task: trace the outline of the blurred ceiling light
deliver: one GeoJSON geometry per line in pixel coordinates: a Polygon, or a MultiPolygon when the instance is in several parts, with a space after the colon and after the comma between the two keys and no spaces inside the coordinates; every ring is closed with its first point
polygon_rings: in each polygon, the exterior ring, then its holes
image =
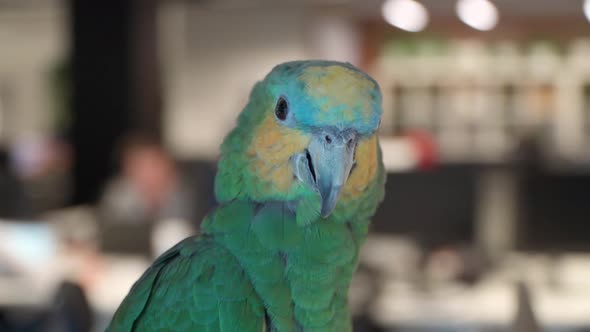
{"type": "Polygon", "coordinates": [[[386,0],[382,6],[382,14],[385,20],[390,24],[400,29],[412,32],[417,32],[423,30],[426,26],[429,19],[427,9],[421,4],[414,0],[386,0]]]}
{"type": "Polygon", "coordinates": [[[456,6],[457,16],[467,25],[477,30],[486,31],[493,29],[496,25],[498,21],[498,11],[495,5],[488,0],[458,0],[456,6]]]}
{"type": "Polygon", "coordinates": [[[586,0],[584,4],[584,12],[586,17],[590,22],[590,0],[586,0]]]}

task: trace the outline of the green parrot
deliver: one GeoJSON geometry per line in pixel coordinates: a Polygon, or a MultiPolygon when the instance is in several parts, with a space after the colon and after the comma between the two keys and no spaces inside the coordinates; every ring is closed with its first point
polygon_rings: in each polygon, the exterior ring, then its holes
{"type": "Polygon", "coordinates": [[[107,331],[337,331],[351,331],[351,321],[347,305],[347,293],[359,256],[359,249],[366,237],[370,219],[384,195],[385,173],[377,136],[382,111],[380,90],[375,80],[350,64],[330,61],[297,61],[279,64],[261,81],[256,83],[235,127],[223,141],[215,182],[215,194],[219,205],[203,220],[201,234],[184,240],[159,257],[135,284],[116,312],[107,331]]]}

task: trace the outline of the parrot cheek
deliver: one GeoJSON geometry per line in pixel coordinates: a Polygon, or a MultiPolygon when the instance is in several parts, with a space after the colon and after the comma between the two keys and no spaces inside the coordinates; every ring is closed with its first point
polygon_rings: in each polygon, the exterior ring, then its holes
{"type": "Polygon", "coordinates": [[[369,137],[358,142],[355,153],[355,163],[354,170],[350,175],[345,186],[342,191],[341,199],[345,205],[350,200],[355,200],[362,196],[369,184],[373,182],[377,175],[379,161],[378,152],[378,142],[376,134],[369,137]]]}

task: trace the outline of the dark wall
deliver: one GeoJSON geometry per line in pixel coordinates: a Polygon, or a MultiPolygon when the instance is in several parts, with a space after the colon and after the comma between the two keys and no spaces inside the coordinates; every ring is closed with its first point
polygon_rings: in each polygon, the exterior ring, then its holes
{"type": "MultiPolygon", "coordinates": [[[[475,228],[477,178],[487,168],[476,166],[442,166],[434,170],[425,172],[417,171],[388,174],[385,199],[373,220],[372,231],[410,236],[426,247],[473,241],[475,228]]],[[[567,250],[590,251],[590,173],[548,173],[536,168],[525,169],[509,166],[514,173],[518,188],[517,201],[516,248],[522,250],[558,252],[567,250]]]]}
{"type": "Polygon", "coordinates": [[[471,241],[473,237],[475,209],[475,198],[477,169],[469,166],[444,166],[428,171],[416,171],[388,174],[385,198],[373,220],[371,231],[376,232],[402,234],[407,235],[417,240],[423,245],[429,247],[452,243],[465,242],[471,241]]]}
{"type": "Polygon", "coordinates": [[[519,221],[517,229],[517,245],[519,249],[548,251],[573,250],[590,251],[590,174],[556,174],[537,172],[532,174],[524,175],[520,184],[520,198],[519,221]]]}
{"type": "Polygon", "coordinates": [[[70,0],[71,16],[73,101],[72,106],[72,126],[70,135],[74,148],[74,181],[73,204],[95,202],[106,180],[114,171],[114,161],[116,148],[122,137],[131,130],[145,132],[159,139],[161,132],[161,108],[156,39],[156,0],[112,0],[102,1],[70,0]]]}

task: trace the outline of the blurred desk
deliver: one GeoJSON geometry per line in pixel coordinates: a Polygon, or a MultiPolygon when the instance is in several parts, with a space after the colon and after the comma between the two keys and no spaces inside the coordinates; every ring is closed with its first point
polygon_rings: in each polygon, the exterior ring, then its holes
{"type": "MultiPolygon", "coordinates": [[[[587,331],[590,326],[590,254],[566,254],[555,256],[540,254],[509,253],[496,266],[484,272],[478,281],[470,285],[449,280],[429,279],[419,267],[422,255],[421,250],[414,242],[383,236],[377,238],[372,234],[363,248],[360,265],[368,266],[380,276],[373,279],[378,286],[375,293],[368,296],[367,313],[381,325],[395,331],[508,331],[517,311],[516,282],[523,279],[530,288],[532,297],[531,302],[537,318],[546,331],[587,331]]],[[[69,280],[81,285],[95,314],[95,331],[103,331],[117,308],[133,284],[149,266],[150,261],[143,256],[121,255],[105,255],[97,252],[91,247],[64,247],[46,239],[42,255],[33,260],[19,259],[12,271],[5,269],[0,274],[0,308],[22,308],[26,310],[49,308],[53,305],[56,290],[62,281],[69,280]]],[[[48,235],[41,224],[26,227],[40,227],[28,234],[46,234],[35,238],[40,239],[48,235]]],[[[360,284],[373,285],[371,279],[360,284]]],[[[0,229],[0,234],[5,235],[7,229],[0,229]]],[[[355,297],[354,288],[351,297],[355,297]]]]}
{"type": "Polygon", "coordinates": [[[36,222],[4,221],[0,221],[0,308],[21,311],[41,311],[51,309],[55,302],[56,293],[63,281],[71,281],[82,287],[90,305],[96,314],[96,331],[103,331],[112,315],[133,284],[149,266],[150,262],[145,256],[121,255],[103,255],[97,252],[92,244],[82,244],[66,245],[60,241],[50,223],[36,222]]]}
{"type": "Polygon", "coordinates": [[[16,275],[0,276],[0,308],[15,308],[28,311],[33,310],[46,310],[52,307],[57,290],[61,283],[66,280],[76,282],[85,290],[88,301],[95,314],[96,324],[95,331],[103,331],[117,308],[133,284],[147,268],[150,262],[144,256],[120,256],[114,255],[93,257],[90,265],[84,256],[73,257],[69,255],[56,256],[52,262],[53,268],[46,270],[38,270],[16,275]]]}
{"type": "MultiPolygon", "coordinates": [[[[404,330],[461,331],[509,331],[510,327],[516,316],[517,308],[515,297],[515,288],[509,284],[490,281],[475,287],[448,286],[437,290],[429,294],[404,289],[404,285],[389,285],[375,306],[374,317],[382,326],[393,326],[404,330]]],[[[541,326],[547,331],[578,331],[590,328],[590,303],[588,299],[588,292],[584,293],[572,291],[557,291],[535,288],[533,296],[533,306],[537,318],[541,326]]]]}
{"type": "Polygon", "coordinates": [[[57,282],[54,278],[59,278],[59,265],[54,263],[57,253],[57,238],[53,231],[46,223],[38,222],[0,220],[0,306],[7,307],[41,307],[46,305],[50,302],[57,282]]]}
{"type": "MultiPolygon", "coordinates": [[[[511,253],[497,266],[484,274],[480,281],[472,285],[449,281],[433,281],[419,282],[388,277],[383,278],[379,293],[370,310],[373,318],[382,326],[390,328],[394,331],[510,331],[518,310],[517,289],[516,285],[518,281],[525,281],[530,291],[530,302],[537,321],[544,331],[590,331],[590,254],[567,254],[557,257],[535,254],[511,253]]],[[[385,257],[393,257],[388,253],[381,253],[385,257]]]]}

